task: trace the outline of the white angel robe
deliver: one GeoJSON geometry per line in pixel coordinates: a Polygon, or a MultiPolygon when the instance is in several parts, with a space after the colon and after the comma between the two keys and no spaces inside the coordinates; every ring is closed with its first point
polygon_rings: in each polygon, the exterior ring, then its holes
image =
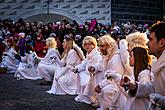
{"type": "Polygon", "coordinates": [[[100,53],[96,47],[95,49],[93,49],[90,53],[86,55],[86,59],[82,61],[83,62],[75,67],[76,68],[78,69],[78,74],[80,81],[80,89],[78,95],[75,99],[75,100],[80,102],[84,102],[88,104],[91,104],[89,103],[94,102],[96,97],[94,96],[96,95],[95,91],[95,87],[98,83],[104,79],[104,75],[101,71],[100,67],[101,65],[100,66],[101,63],[100,62],[102,61],[102,57],[100,53]],[[93,66],[95,69],[94,73],[90,73],[88,70],[89,65],[90,66],[93,66]]]}
{"type": "Polygon", "coordinates": [[[37,65],[36,63],[35,65],[35,60],[34,60],[37,56],[35,52],[32,52],[28,54],[26,52],[26,56],[22,57],[21,58],[21,63],[20,61],[19,66],[16,72],[14,77],[16,77],[18,79],[29,79],[34,80],[41,79],[41,76],[40,78],[39,73],[38,75],[36,71],[37,65]]]}
{"type": "MultiPolygon", "coordinates": [[[[136,96],[137,97],[131,97],[127,100],[126,105],[124,108],[124,110],[148,110],[149,102],[149,98],[148,96],[144,97],[140,97],[136,96]]],[[[151,70],[147,69],[144,70],[139,73],[138,80],[139,83],[144,84],[153,82],[154,79],[153,74],[152,72],[151,74],[151,70]]]]}
{"type": "Polygon", "coordinates": [[[55,68],[55,73],[53,83],[50,90],[48,91],[47,92],[51,94],[59,94],[61,95],[68,94],[72,95],[77,94],[77,74],[75,74],[72,70],[72,68],[81,63],[80,57],[78,56],[77,52],[73,49],[71,49],[68,53],[65,59],[61,59],[63,60],[61,61],[65,63],[65,66],[64,67],[60,66],[56,69],[55,68]],[[58,77],[60,78],[57,78],[58,77]]]}
{"type": "MultiPolygon", "coordinates": [[[[113,80],[108,80],[105,76],[105,79],[100,82],[99,85],[101,89],[100,98],[100,110],[102,110],[106,108],[110,108],[110,107],[112,104],[112,102],[117,94],[119,90],[119,87],[118,87],[116,82],[113,80]]],[[[123,65],[122,65],[120,57],[120,55],[118,52],[114,54],[109,60],[107,64],[104,62],[106,62],[105,60],[107,59],[106,56],[103,56],[103,60],[105,61],[102,62],[103,70],[103,71],[105,75],[109,73],[117,73],[115,74],[120,73],[121,75],[124,71],[123,65]]],[[[124,102],[125,102],[125,97],[121,100],[124,102]]]]}
{"type": "Polygon", "coordinates": [[[20,61],[15,58],[15,54],[16,54],[15,50],[11,47],[11,49],[10,47],[6,53],[5,51],[5,56],[4,54],[3,59],[0,65],[4,67],[7,67],[8,72],[11,73],[15,73],[15,72],[17,69],[20,61]]]}
{"type": "MultiPolygon", "coordinates": [[[[138,89],[137,87],[136,97],[149,97],[149,94],[153,93],[157,93],[163,95],[161,96],[165,96],[165,89],[164,91],[165,85],[165,73],[164,75],[165,71],[165,50],[164,50],[160,57],[152,64],[151,70],[154,75],[154,82],[150,83],[152,82],[148,83],[150,82],[146,83],[138,83],[138,89]]],[[[160,110],[160,108],[156,108],[155,110],[160,110]]]]}
{"type": "Polygon", "coordinates": [[[58,51],[54,48],[50,48],[49,50],[48,48],[48,51],[45,57],[40,59],[42,60],[41,61],[38,65],[37,69],[37,73],[46,81],[51,81],[53,80],[54,72],[55,70],[58,65],[54,60],[54,58],[58,60],[60,59],[60,56],[58,51]]]}

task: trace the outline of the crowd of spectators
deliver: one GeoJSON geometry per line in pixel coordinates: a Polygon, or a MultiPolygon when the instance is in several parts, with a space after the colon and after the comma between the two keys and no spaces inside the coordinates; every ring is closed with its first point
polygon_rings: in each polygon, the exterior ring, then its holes
{"type": "MultiPolygon", "coordinates": [[[[25,22],[25,20],[21,18],[17,20],[19,21],[13,21],[8,19],[2,20],[0,20],[0,42],[4,41],[10,38],[14,39],[16,45],[19,49],[21,57],[22,56],[24,56],[24,51],[25,45],[32,45],[38,56],[42,57],[45,55],[46,51],[45,43],[45,39],[51,36],[56,38],[59,52],[61,53],[63,52],[62,45],[63,40],[65,35],[67,34],[71,36],[80,47],[82,47],[82,41],[85,36],[89,35],[93,36],[97,39],[101,36],[107,34],[111,34],[111,36],[115,39],[120,39],[133,32],[137,31],[144,32],[148,29],[149,25],[147,24],[137,24],[128,22],[120,24],[117,22],[112,23],[112,25],[106,25],[99,23],[96,19],[92,19],[91,22],[85,22],[85,24],[79,24],[74,20],[70,23],[65,17],[60,23],[59,21],[51,23],[45,24],[44,23],[40,21],[36,22],[25,22]],[[22,38],[18,37],[21,35],[22,38]]],[[[3,50],[3,45],[1,45],[1,49],[3,50]]]]}

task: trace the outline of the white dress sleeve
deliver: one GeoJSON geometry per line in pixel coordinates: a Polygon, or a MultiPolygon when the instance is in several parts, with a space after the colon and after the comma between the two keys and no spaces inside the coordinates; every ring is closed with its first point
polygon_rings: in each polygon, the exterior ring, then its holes
{"type": "Polygon", "coordinates": [[[78,64],[75,68],[79,69],[78,70],[78,72],[85,71],[87,63],[87,59],[85,59],[80,63],[82,64],[78,64]]]}
{"type": "Polygon", "coordinates": [[[139,82],[137,82],[137,86],[138,85],[135,97],[149,97],[149,94],[154,92],[154,87],[152,78],[152,74],[150,70],[146,69],[146,70],[141,71],[139,74],[138,78],[139,82]]]}
{"type": "Polygon", "coordinates": [[[66,60],[65,63],[66,61],[66,66],[64,67],[63,68],[60,74],[61,75],[63,75],[70,69],[74,66],[75,66],[75,65],[77,61],[77,52],[76,54],[75,50],[71,49],[68,53],[67,58],[66,56],[66,60]]]}

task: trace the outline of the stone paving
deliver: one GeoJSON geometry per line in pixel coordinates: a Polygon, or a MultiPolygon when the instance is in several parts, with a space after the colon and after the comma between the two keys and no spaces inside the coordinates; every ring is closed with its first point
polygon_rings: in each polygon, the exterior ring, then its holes
{"type": "Polygon", "coordinates": [[[74,101],[75,95],[74,96],[68,95],[52,95],[45,92],[46,91],[50,89],[50,86],[43,86],[39,85],[40,80],[32,81],[34,80],[17,80],[13,78],[14,74],[0,74],[0,110],[95,110],[95,108],[91,107],[91,106],[84,103],[81,103],[74,101]]]}

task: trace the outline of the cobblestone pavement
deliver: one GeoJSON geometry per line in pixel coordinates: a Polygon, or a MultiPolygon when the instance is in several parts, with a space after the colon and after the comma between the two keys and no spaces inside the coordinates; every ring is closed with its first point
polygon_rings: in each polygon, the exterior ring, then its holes
{"type": "Polygon", "coordinates": [[[75,96],[67,95],[52,95],[45,92],[46,91],[50,89],[50,86],[43,86],[39,85],[40,80],[33,81],[31,80],[17,80],[13,78],[14,74],[0,74],[0,110],[94,110],[96,109],[91,107],[91,106],[84,103],[79,103],[75,101],[74,100],[75,96]]]}

